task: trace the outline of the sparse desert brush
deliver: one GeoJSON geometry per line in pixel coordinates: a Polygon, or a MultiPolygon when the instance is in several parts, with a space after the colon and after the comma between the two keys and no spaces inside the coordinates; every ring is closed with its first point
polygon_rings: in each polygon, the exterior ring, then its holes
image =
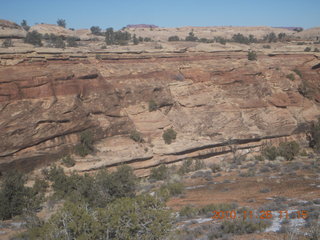
{"type": "Polygon", "coordinates": [[[255,51],[249,51],[247,55],[248,60],[252,61],[256,61],[257,59],[257,55],[255,51]]]}
{"type": "Polygon", "coordinates": [[[162,136],[166,144],[171,144],[176,138],[177,134],[173,128],[168,128],[170,129],[165,130],[162,136]]]}

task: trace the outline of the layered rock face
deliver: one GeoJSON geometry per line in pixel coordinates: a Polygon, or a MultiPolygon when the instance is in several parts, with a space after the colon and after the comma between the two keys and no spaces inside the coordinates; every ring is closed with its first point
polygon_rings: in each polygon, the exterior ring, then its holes
{"type": "Polygon", "coordinates": [[[237,52],[192,53],[109,54],[103,54],[98,57],[88,54],[81,56],[15,56],[16,64],[0,66],[0,170],[5,171],[9,168],[16,167],[27,170],[49,163],[70,152],[79,140],[79,133],[89,128],[94,133],[96,153],[84,158],[76,158],[77,164],[71,169],[79,171],[87,171],[128,163],[141,175],[147,174],[151,167],[164,163],[172,163],[194,157],[208,161],[223,160],[231,151],[230,145],[236,145],[238,149],[248,149],[258,147],[265,141],[278,141],[299,136],[303,139],[306,124],[317,119],[320,113],[319,81],[320,77],[319,59],[316,55],[300,54],[258,55],[258,61],[248,61],[246,53],[237,52]],[[172,127],[177,133],[177,139],[170,145],[165,144],[162,138],[164,130],[172,127]],[[133,130],[137,130],[145,140],[141,143],[135,143],[129,136],[133,130]],[[307,84],[309,88],[308,99],[298,92],[302,83],[307,84]],[[148,105],[151,100],[155,101],[159,108],[155,111],[149,112],[148,105]],[[294,80],[288,79],[287,74],[294,74],[294,80]]]}

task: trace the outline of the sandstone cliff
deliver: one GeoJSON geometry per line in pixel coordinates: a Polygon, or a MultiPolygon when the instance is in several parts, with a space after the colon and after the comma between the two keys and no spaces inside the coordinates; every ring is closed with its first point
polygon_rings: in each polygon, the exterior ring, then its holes
{"type": "Polygon", "coordinates": [[[72,169],[79,171],[88,171],[104,167],[110,167],[129,162],[141,175],[147,174],[149,169],[162,163],[171,163],[194,157],[210,161],[222,160],[230,151],[229,144],[235,144],[241,149],[258,147],[263,141],[279,141],[294,135],[303,138],[306,124],[316,119],[320,115],[319,73],[319,56],[311,54],[258,54],[258,61],[248,61],[246,52],[220,52],[209,53],[190,52],[180,53],[143,53],[122,54],[102,53],[97,58],[95,53],[80,54],[62,53],[55,53],[3,54],[0,70],[0,171],[15,167],[30,170],[37,166],[47,164],[68,153],[79,140],[79,133],[90,128],[95,138],[95,153],[85,158],[76,158],[77,163],[72,169]],[[169,145],[165,144],[162,138],[163,130],[173,127],[178,134],[176,141],[169,145]],[[145,141],[141,143],[136,143],[128,137],[133,129],[140,132],[145,141]],[[153,99],[159,107],[157,111],[149,112],[148,104],[153,99]],[[304,96],[299,91],[302,83],[308,86],[308,94],[304,96]],[[294,74],[294,80],[288,79],[287,74],[294,74]]]}

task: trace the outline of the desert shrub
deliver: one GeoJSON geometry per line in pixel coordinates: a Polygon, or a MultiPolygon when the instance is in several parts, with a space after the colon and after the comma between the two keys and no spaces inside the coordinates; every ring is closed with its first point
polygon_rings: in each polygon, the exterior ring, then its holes
{"type": "Polygon", "coordinates": [[[243,35],[240,33],[236,34],[234,34],[232,38],[232,41],[243,44],[247,44],[257,42],[257,40],[253,35],[249,35],[249,37],[247,37],[243,35]]]}
{"type": "Polygon", "coordinates": [[[267,193],[271,191],[269,188],[262,188],[264,189],[260,189],[259,192],[262,193],[267,193]]]}
{"type": "Polygon", "coordinates": [[[61,159],[61,160],[64,166],[65,165],[67,167],[73,167],[76,163],[74,159],[69,155],[65,156],[61,159]]]}
{"type": "Polygon", "coordinates": [[[49,240],[62,239],[123,239],[128,240],[151,239],[149,240],[163,239],[171,229],[172,219],[170,211],[166,210],[163,203],[151,196],[147,195],[142,195],[134,198],[122,198],[110,203],[107,207],[99,209],[91,209],[82,203],[75,203],[67,201],[62,208],[51,216],[49,220],[42,225],[28,230],[26,234],[28,239],[45,239],[49,240]]]}
{"type": "Polygon", "coordinates": [[[141,135],[138,131],[134,130],[135,131],[131,131],[130,136],[130,138],[136,142],[140,142],[139,143],[143,142],[143,139],[141,135]]]}
{"type": "Polygon", "coordinates": [[[22,173],[15,171],[11,171],[4,175],[1,186],[0,191],[0,219],[3,220],[9,219],[17,215],[21,215],[25,211],[36,211],[40,206],[44,199],[44,192],[47,186],[45,182],[40,180],[36,180],[32,188],[30,187],[25,187],[26,177],[22,173]]]}
{"type": "Polygon", "coordinates": [[[296,68],[291,71],[295,72],[300,78],[302,78],[302,74],[300,70],[296,68]]]}
{"type": "Polygon", "coordinates": [[[163,46],[160,44],[156,44],[154,48],[157,49],[163,49],[163,46]]]}
{"type": "Polygon", "coordinates": [[[25,43],[27,43],[31,44],[35,46],[42,46],[42,45],[41,39],[42,41],[42,35],[36,31],[31,31],[33,32],[28,32],[25,39],[24,40],[25,43]]]}
{"type": "Polygon", "coordinates": [[[202,169],[206,167],[205,162],[204,164],[203,160],[197,159],[194,161],[194,170],[196,171],[202,169]]]}
{"type": "Polygon", "coordinates": [[[304,52],[310,52],[311,50],[311,48],[310,47],[306,47],[304,50],[304,52]]]}
{"type": "Polygon", "coordinates": [[[90,29],[92,34],[97,35],[102,35],[101,30],[102,29],[98,26],[92,26],[90,29]]]}
{"type": "Polygon", "coordinates": [[[194,35],[193,31],[191,32],[189,32],[189,34],[185,39],[185,41],[198,41],[198,38],[194,35]]]}
{"type": "Polygon", "coordinates": [[[5,39],[2,44],[2,47],[5,48],[13,47],[14,46],[12,40],[10,39],[5,39]]]}
{"type": "Polygon", "coordinates": [[[73,201],[85,201],[89,206],[100,207],[105,207],[110,202],[118,198],[125,197],[131,197],[135,196],[135,191],[137,180],[131,168],[127,166],[122,166],[116,169],[117,171],[110,173],[102,170],[93,176],[87,174],[81,175],[73,172],[69,177],[65,174],[62,168],[54,166],[44,172],[44,174],[48,180],[52,182],[52,187],[54,191],[54,196],[59,199],[64,198],[73,201]]]}
{"type": "Polygon", "coordinates": [[[298,155],[300,148],[298,143],[294,141],[289,141],[291,142],[284,142],[280,143],[278,150],[280,156],[284,157],[287,160],[291,161],[297,155],[298,155]]]}
{"type": "Polygon", "coordinates": [[[263,156],[269,160],[275,160],[275,158],[279,155],[278,152],[277,148],[274,146],[267,145],[262,147],[262,156],[263,156]]]}
{"type": "Polygon", "coordinates": [[[172,182],[174,183],[169,183],[165,184],[160,187],[160,191],[161,195],[165,195],[169,197],[174,196],[176,196],[182,194],[184,191],[184,187],[182,183],[178,182],[172,182]]]}
{"type": "Polygon", "coordinates": [[[212,171],[214,173],[220,172],[221,170],[221,168],[219,164],[218,164],[212,163],[214,164],[210,164],[209,167],[212,171]]]}
{"type": "Polygon", "coordinates": [[[226,39],[222,37],[218,36],[219,37],[214,37],[214,41],[219,43],[223,45],[225,45],[227,43],[227,39],[226,39]]]}
{"type": "Polygon", "coordinates": [[[314,52],[320,52],[320,51],[317,47],[316,49],[315,47],[314,52]]]}
{"type": "Polygon", "coordinates": [[[263,41],[270,43],[272,42],[276,42],[278,40],[276,34],[273,32],[272,32],[268,34],[263,37],[263,41]]]}
{"type": "Polygon", "coordinates": [[[238,207],[238,205],[234,203],[220,203],[218,204],[212,204],[206,205],[200,208],[199,209],[198,211],[200,215],[212,216],[212,212],[215,211],[229,211],[236,210],[238,207]]]}
{"type": "Polygon", "coordinates": [[[248,234],[256,232],[261,232],[267,227],[271,224],[265,220],[234,220],[232,221],[224,221],[221,225],[221,229],[224,233],[237,234],[248,234]]]}
{"type": "Polygon", "coordinates": [[[57,25],[61,27],[66,28],[66,20],[62,19],[58,19],[57,21],[57,25]]]}
{"type": "Polygon", "coordinates": [[[75,146],[75,153],[82,157],[83,157],[93,152],[94,148],[93,147],[93,135],[91,131],[87,130],[80,134],[80,142],[79,144],[75,146]]]}
{"type": "Polygon", "coordinates": [[[159,180],[163,180],[167,179],[169,174],[169,170],[167,166],[163,164],[162,165],[156,168],[153,168],[151,171],[151,175],[149,177],[150,179],[159,180]]]}
{"type": "Polygon", "coordinates": [[[149,37],[146,37],[142,40],[145,42],[151,42],[153,40],[149,37]]]}
{"type": "Polygon", "coordinates": [[[113,28],[109,28],[107,29],[106,30],[106,36],[105,40],[107,45],[128,45],[128,43],[131,39],[131,35],[129,32],[125,31],[114,31],[113,28]]]}
{"type": "Polygon", "coordinates": [[[304,42],[298,42],[297,45],[304,45],[306,43],[304,42]]]}
{"type": "Polygon", "coordinates": [[[65,46],[64,38],[61,36],[60,36],[53,34],[47,35],[49,34],[46,34],[42,37],[45,39],[49,42],[49,46],[51,47],[60,48],[65,48],[66,44],[65,46]]]}
{"type": "Polygon", "coordinates": [[[263,161],[264,159],[265,158],[261,155],[255,155],[254,158],[256,161],[263,161]]]}
{"type": "Polygon", "coordinates": [[[192,164],[193,164],[193,160],[191,159],[186,159],[188,160],[184,160],[182,166],[179,168],[178,173],[178,174],[183,175],[189,172],[193,171],[192,164]]]}
{"type": "Polygon", "coordinates": [[[149,108],[149,112],[155,111],[158,110],[158,106],[156,102],[154,100],[150,100],[148,104],[149,108]]]}
{"type": "Polygon", "coordinates": [[[292,81],[296,80],[295,79],[295,78],[294,74],[291,73],[285,76],[292,81]]]}
{"type": "Polygon", "coordinates": [[[177,36],[170,36],[168,39],[168,41],[178,41],[181,39],[177,36]]]}
{"type": "Polygon", "coordinates": [[[175,141],[177,134],[174,129],[170,128],[166,130],[165,130],[162,136],[166,144],[171,144],[174,139],[175,141]]]}
{"type": "Polygon", "coordinates": [[[255,169],[253,168],[248,169],[246,172],[242,172],[238,175],[241,177],[251,177],[255,176],[255,169]]]}
{"type": "Polygon", "coordinates": [[[298,92],[303,96],[307,98],[312,99],[314,94],[314,90],[313,86],[310,85],[310,83],[304,80],[303,79],[301,83],[298,87],[298,92]]]}
{"type": "Polygon", "coordinates": [[[78,40],[76,37],[68,37],[67,39],[67,43],[68,47],[78,47],[77,39],[78,40]]]}
{"type": "Polygon", "coordinates": [[[248,60],[253,61],[257,60],[257,56],[256,52],[252,51],[249,51],[247,55],[248,60]]]}
{"type": "Polygon", "coordinates": [[[263,48],[266,49],[271,49],[271,46],[269,45],[263,45],[263,48]]]}
{"type": "Polygon", "coordinates": [[[197,208],[195,208],[190,205],[187,205],[182,208],[181,208],[179,212],[179,216],[183,217],[190,218],[197,216],[199,212],[197,208]]]}
{"type": "Polygon", "coordinates": [[[310,132],[308,134],[308,138],[310,147],[317,151],[320,151],[320,119],[318,119],[318,121],[311,124],[310,132]]]}
{"type": "Polygon", "coordinates": [[[30,25],[29,27],[26,20],[22,20],[21,24],[20,24],[22,28],[26,31],[29,31],[30,27],[30,25]]]}

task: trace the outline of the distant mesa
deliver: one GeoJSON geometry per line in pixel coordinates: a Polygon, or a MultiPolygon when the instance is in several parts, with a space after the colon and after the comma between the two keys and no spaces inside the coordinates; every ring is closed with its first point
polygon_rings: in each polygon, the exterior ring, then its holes
{"type": "Polygon", "coordinates": [[[127,25],[126,28],[158,28],[160,27],[155,25],[149,24],[130,24],[132,25],[127,25]]]}
{"type": "Polygon", "coordinates": [[[286,30],[298,31],[299,32],[305,30],[301,27],[273,27],[275,28],[288,29],[286,30]]]}

